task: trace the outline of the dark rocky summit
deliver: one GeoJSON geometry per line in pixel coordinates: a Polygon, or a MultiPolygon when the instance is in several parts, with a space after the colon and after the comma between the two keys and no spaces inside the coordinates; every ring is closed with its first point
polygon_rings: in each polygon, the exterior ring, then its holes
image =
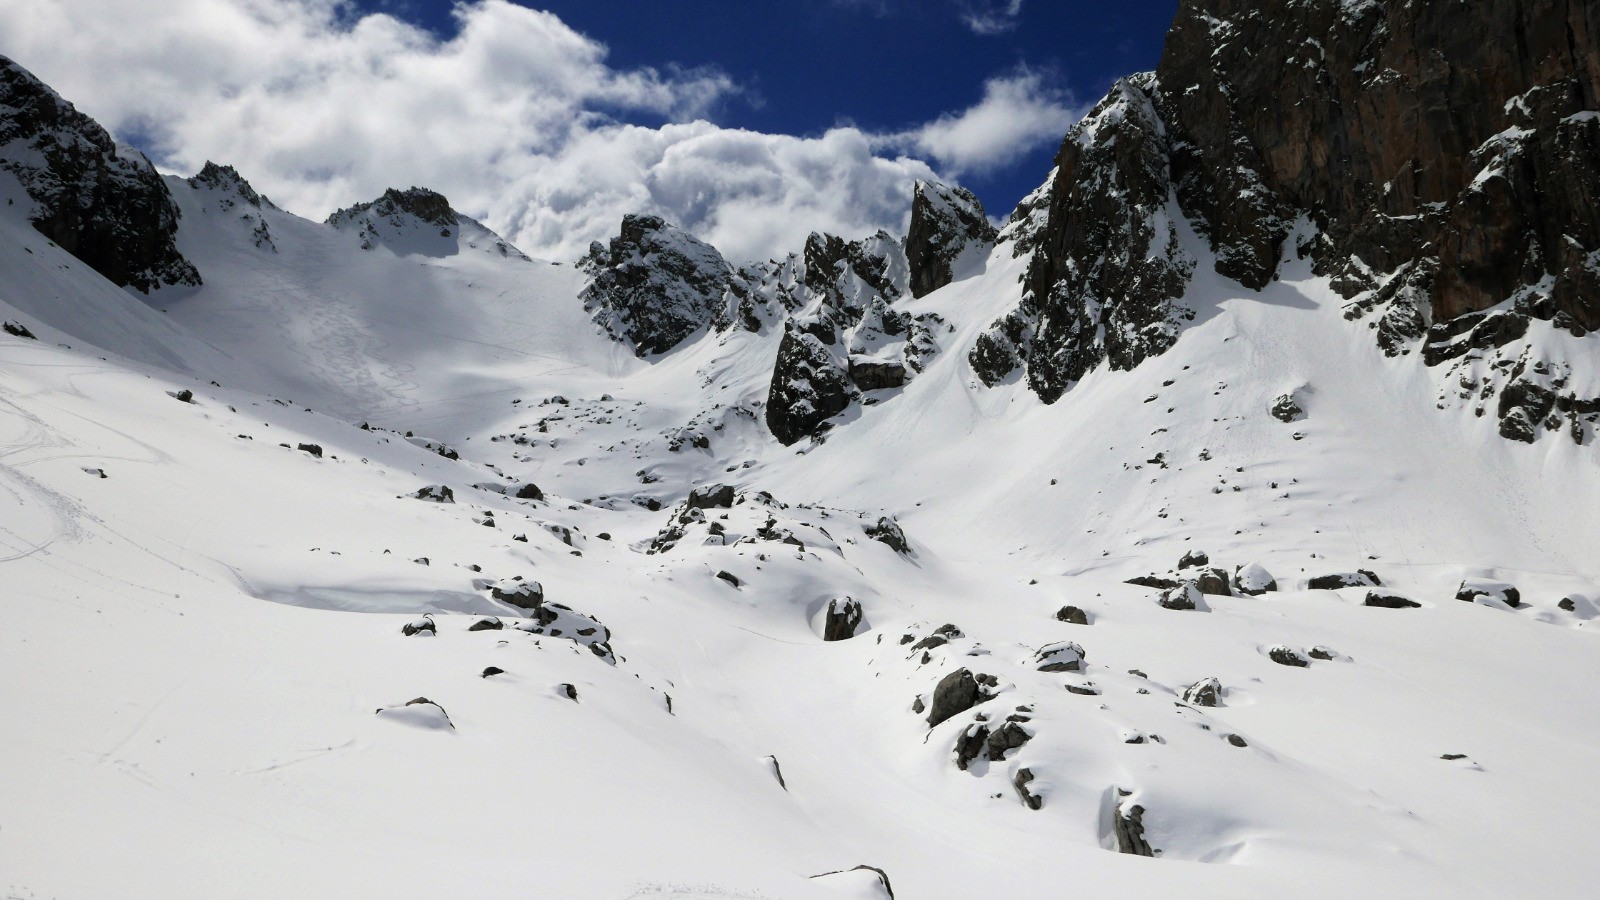
{"type": "Polygon", "coordinates": [[[169,285],[197,286],[202,282],[196,268],[177,250],[175,239],[181,214],[166,185],[151,163],[135,149],[117,146],[106,130],[10,59],[0,56],[0,169],[15,175],[35,205],[29,216],[35,229],[115,284],[145,293],[169,285]]]}
{"type": "Polygon", "coordinates": [[[978,199],[967,189],[919,180],[914,187],[910,223],[904,246],[910,272],[909,289],[913,297],[920,298],[950,283],[953,276],[952,265],[962,253],[975,244],[979,251],[986,251],[995,240],[996,230],[989,222],[978,199]]]}

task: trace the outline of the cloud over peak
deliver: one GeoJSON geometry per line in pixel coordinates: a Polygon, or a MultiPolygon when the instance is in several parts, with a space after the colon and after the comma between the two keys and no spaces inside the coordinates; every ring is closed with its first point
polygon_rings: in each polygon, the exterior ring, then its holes
{"type": "Polygon", "coordinates": [[[314,219],[395,185],[424,185],[445,194],[457,209],[478,218],[534,255],[568,261],[615,231],[623,213],[660,213],[718,246],[732,259],[759,259],[800,247],[811,229],[854,235],[903,227],[915,179],[937,177],[933,167],[914,156],[932,157],[948,175],[999,165],[1027,149],[1021,142],[1059,139],[1068,122],[1065,105],[1033,74],[1022,72],[990,81],[978,106],[887,138],[844,126],[808,138],[729,129],[706,120],[741,89],[717,68],[616,68],[608,65],[606,47],[554,16],[502,0],[467,0],[453,6],[456,31],[445,39],[388,14],[357,14],[347,0],[75,0],[70,4],[0,4],[0,51],[12,56],[118,135],[137,135],[162,167],[188,175],[209,159],[232,164],[285,208],[314,219]]]}

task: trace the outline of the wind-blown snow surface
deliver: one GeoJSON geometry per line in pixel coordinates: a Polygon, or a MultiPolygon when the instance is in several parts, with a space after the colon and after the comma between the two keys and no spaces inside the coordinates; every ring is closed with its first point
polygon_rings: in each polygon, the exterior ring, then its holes
{"type": "Polygon", "coordinates": [[[1256,296],[1200,267],[1185,302],[1198,312],[1172,351],[1126,373],[1095,372],[1048,408],[1019,384],[982,388],[965,362],[972,340],[1017,299],[1022,265],[1003,244],[976,276],[904,305],[952,323],[926,372],[836,427],[824,444],[782,449],[761,428],[759,410],[781,331],[711,335],[649,364],[599,333],[582,311],[573,269],[486,252],[410,258],[266,208],[274,249],[179,182],[183,251],[203,271],[205,287],[139,300],[104,283],[0,206],[0,316],[25,323],[41,340],[0,337],[0,557],[8,596],[0,636],[0,699],[8,725],[0,761],[0,889],[20,897],[205,896],[879,897],[878,866],[901,897],[1024,896],[1581,896],[1599,873],[1588,848],[1600,839],[1600,695],[1593,618],[1600,595],[1600,482],[1592,444],[1501,441],[1489,421],[1433,408],[1435,372],[1382,357],[1303,267],[1256,296]],[[1217,565],[1262,564],[1280,589],[1257,597],[1207,596],[1195,611],[1162,609],[1159,590],[1124,584],[1203,548],[1217,565]],[[488,588],[516,575],[609,630],[614,662],[588,648],[597,635],[543,633],[488,588]],[[958,666],[995,677],[994,698],[931,729],[912,705],[958,666]],[[1018,714],[1033,738],[1001,759],[956,767],[954,746],[981,713],[991,728],[1018,714]],[[1133,791],[1157,859],[1108,852],[1115,790],[1133,791]],[[1307,578],[1360,567],[1421,608],[1364,607],[1365,588],[1306,591],[1307,578]],[[853,640],[820,640],[829,599],[859,599],[866,621],[853,640]],[[1525,606],[1454,599],[1467,577],[1515,583],[1525,606]],[[1069,639],[1085,649],[1084,672],[1037,672],[1036,650],[1069,639]],[[738,486],[740,502],[691,514],[677,504],[711,480],[738,486]],[[883,515],[897,517],[913,546],[901,556],[865,531],[883,515]],[[1214,675],[1224,687],[1216,709],[1178,703],[1184,686],[1214,675]],[[1289,668],[1267,656],[1277,646],[1332,657],[1289,668]],[[1266,413],[1287,392],[1306,413],[1288,424],[1266,413]],[[1043,808],[1026,809],[1012,784],[1023,767],[1043,808]],[[925,651],[911,646],[948,622],[962,635],[925,651]],[[452,487],[454,504],[409,497],[430,483],[452,487]],[[452,461],[403,436],[405,430],[457,451],[452,461]],[[1055,620],[1064,603],[1085,609],[1088,626],[1055,620]],[[425,612],[437,634],[402,635],[425,612]],[[516,499],[530,481],[547,499],[516,499]],[[676,542],[651,542],[681,520],[676,542]],[[484,615],[506,627],[468,631],[484,615]]]}

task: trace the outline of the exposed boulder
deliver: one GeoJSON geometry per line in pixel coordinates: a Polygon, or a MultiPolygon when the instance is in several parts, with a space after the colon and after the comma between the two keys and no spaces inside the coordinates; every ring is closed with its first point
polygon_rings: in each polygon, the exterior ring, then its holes
{"type": "Polygon", "coordinates": [[[1364,601],[1364,606],[1373,607],[1398,609],[1405,608],[1420,608],[1421,604],[1393,591],[1383,590],[1370,590],[1367,594],[1364,601]]]}
{"type": "Polygon", "coordinates": [[[902,554],[910,553],[910,547],[903,530],[894,519],[887,517],[880,517],[874,525],[867,526],[864,530],[867,536],[888,546],[896,552],[902,554]]]}
{"type": "Polygon", "coordinates": [[[735,500],[735,490],[731,485],[719,484],[709,484],[697,487],[691,491],[686,501],[687,508],[694,509],[706,509],[731,508],[735,500]]]}
{"type": "Polygon", "coordinates": [[[12,336],[26,339],[37,340],[37,337],[25,326],[13,320],[6,320],[2,326],[5,333],[12,336]]]}
{"type": "Polygon", "coordinates": [[[545,499],[544,493],[537,485],[530,482],[520,485],[513,495],[518,499],[541,501],[545,499]]]}
{"type": "Polygon", "coordinates": [[[1155,856],[1155,850],[1146,840],[1143,819],[1146,810],[1143,806],[1131,801],[1132,792],[1114,788],[1110,800],[1110,831],[1114,848],[1120,853],[1149,857],[1155,856]]]}
{"type": "Polygon", "coordinates": [[[1013,786],[1023,804],[1033,811],[1042,808],[1043,802],[1043,797],[1033,792],[1029,787],[1035,776],[1031,769],[1026,766],[1018,769],[1013,779],[1013,786]]]}
{"type": "Polygon", "coordinates": [[[15,176],[33,204],[28,217],[36,230],[115,284],[147,293],[168,285],[199,286],[200,274],[175,246],[181,213],[164,180],[144,155],[129,147],[119,147],[102,127],[10,59],[0,56],[0,169],[15,176]]]}
{"type": "Polygon", "coordinates": [[[504,674],[504,670],[496,666],[489,666],[484,668],[480,674],[480,677],[486,679],[500,674],[504,674]]]}
{"type": "Polygon", "coordinates": [[[478,620],[468,627],[468,632],[476,632],[490,630],[503,630],[504,624],[498,617],[486,617],[478,620]]]}
{"type": "Polygon", "coordinates": [[[578,266],[591,278],[581,295],[585,310],[591,313],[595,322],[616,340],[628,344],[640,358],[668,352],[697,331],[712,324],[732,283],[733,269],[714,248],[660,218],[646,215],[625,215],[619,233],[607,246],[594,242],[578,266]]]}
{"type": "Polygon", "coordinates": [[[829,600],[825,621],[823,640],[831,642],[849,639],[855,635],[856,630],[863,620],[863,608],[859,601],[848,597],[829,600]]]}
{"type": "Polygon", "coordinates": [[[995,240],[996,230],[990,223],[977,197],[964,188],[918,180],[914,187],[910,223],[905,245],[910,272],[910,293],[919,298],[951,282],[953,275],[952,266],[960,256],[975,246],[977,252],[984,252],[995,240]]]}
{"type": "Polygon", "coordinates": [[[1072,624],[1085,625],[1089,624],[1087,615],[1083,609],[1067,604],[1057,611],[1055,615],[1056,620],[1072,624]]]}
{"type": "Polygon", "coordinates": [[[1268,649],[1268,656],[1271,661],[1281,665],[1293,667],[1309,667],[1309,660],[1298,651],[1285,645],[1276,645],[1268,649]]]}
{"type": "Polygon", "coordinates": [[[1003,761],[1008,753],[1025,745],[1032,739],[1033,734],[1020,723],[1027,721],[1027,717],[1022,715],[1014,715],[990,733],[986,742],[987,758],[993,762],[1003,761]]]}
{"type": "Polygon", "coordinates": [[[1202,594],[1218,596],[1231,596],[1230,578],[1226,570],[1215,567],[1204,567],[1193,573],[1194,582],[1202,594]]]}
{"type": "Polygon", "coordinates": [[[1191,550],[1184,553],[1179,560],[1178,567],[1181,569],[1196,566],[1205,566],[1209,565],[1210,561],[1209,555],[1203,550],[1191,550]]]}
{"type": "Polygon", "coordinates": [[[310,455],[316,458],[322,458],[323,454],[323,449],[320,445],[312,443],[299,443],[297,449],[310,455]]]}
{"type": "Polygon", "coordinates": [[[1215,677],[1206,677],[1186,687],[1181,694],[1183,702],[1202,707],[1217,707],[1221,705],[1222,687],[1220,680],[1215,677]]]}
{"type": "Polygon", "coordinates": [[[1296,395],[1292,392],[1278,396],[1271,406],[1269,412],[1274,418],[1286,423],[1291,423],[1304,417],[1304,411],[1297,401],[1296,395]]]}
{"type": "Polygon", "coordinates": [[[1238,593],[1249,596],[1258,596],[1268,592],[1277,591],[1278,587],[1275,579],[1264,567],[1257,563],[1249,563],[1236,568],[1233,580],[1233,587],[1238,593]]]}
{"type": "Polygon", "coordinates": [[[945,675],[938,683],[934,691],[927,720],[930,728],[936,726],[954,716],[976,705],[979,701],[981,693],[978,683],[972,672],[964,667],[945,675]]]}

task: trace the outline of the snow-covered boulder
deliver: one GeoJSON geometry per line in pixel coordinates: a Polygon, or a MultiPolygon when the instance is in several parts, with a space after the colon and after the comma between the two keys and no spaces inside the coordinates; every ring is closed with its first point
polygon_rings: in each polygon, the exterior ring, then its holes
{"type": "Polygon", "coordinates": [[[844,640],[854,637],[858,627],[863,623],[864,613],[861,603],[853,598],[846,597],[830,600],[826,612],[823,639],[830,642],[844,640]]]}
{"type": "Polygon", "coordinates": [[[1233,588],[1241,594],[1249,596],[1258,596],[1265,593],[1278,590],[1276,579],[1260,563],[1248,563],[1238,567],[1234,573],[1233,588]]]}
{"type": "Polygon", "coordinates": [[[1496,602],[1515,608],[1522,605],[1520,591],[1512,584],[1481,578],[1467,578],[1462,581],[1456,593],[1456,600],[1484,603],[1484,601],[1496,602]]]}
{"type": "Polygon", "coordinates": [[[1073,642],[1058,642],[1044,646],[1035,653],[1034,666],[1038,671],[1047,672],[1069,671],[1077,672],[1082,670],[1085,658],[1085,652],[1081,646],[1073,642]]]}
{"type": "Polygon", "coordinates": [[[454,730],[453,723],[443,707],[425,697],[418,697],[402,705],[377,708],[374,713],[385,719],[425,730],[454,730]]]}

